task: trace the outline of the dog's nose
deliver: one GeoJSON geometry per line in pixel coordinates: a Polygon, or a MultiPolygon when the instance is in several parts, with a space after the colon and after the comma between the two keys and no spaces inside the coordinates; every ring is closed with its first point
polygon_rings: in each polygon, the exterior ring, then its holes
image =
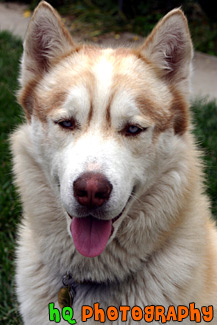
{"type": "Polygon", "coordinates": [[[112,190],[112,185],[103,174],[97,173],[88,172],[83,174],[78,178],[78,179],[74,181],[73,185],[74,195],[79,204],[90,208],[94,208],[102,206],[109,198],[112,190]]]}

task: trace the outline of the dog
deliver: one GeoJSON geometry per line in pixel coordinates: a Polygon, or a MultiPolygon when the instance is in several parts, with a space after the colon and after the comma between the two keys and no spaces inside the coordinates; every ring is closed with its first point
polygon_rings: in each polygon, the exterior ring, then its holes
{"type": "Polygon", "coordinates": [[[18,300],[25,325],[48,325],[52,320],[61,324],[83,323],[134,324],[143,323],[162,324],[209,322],[215,324],[215,309],[217,305],[217,233],[210,214],[209,201],[204,192],[201,154],[195,145],[189,109],[189,91],[193,48],[186,18],[181,9],[174,9],[163,17],[142,45],[136,47],[105,48],[94,45],[75,43],[64,26],[58,13],[46,2],[41,2],[35,10],[26,34],[20,72],[18,99],[25,112],[26,122],[15,131],[11,138],[15,178],[23,206],[23,217],[18,233],[16,279],[18,300]]]}

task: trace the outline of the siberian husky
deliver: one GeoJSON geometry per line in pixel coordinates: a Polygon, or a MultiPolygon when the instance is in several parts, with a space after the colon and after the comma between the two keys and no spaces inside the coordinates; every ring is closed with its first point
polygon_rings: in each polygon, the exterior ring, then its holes
{"type": "Polygon", "coordinates": [[[16,277],[17,293],[24,324],[33,325],[48,325],[53,319],[61,324],[83,323],[94,324],[102,322],[116,324],[149,323],[155,324],[166,323],[173,324],[182,320],[184,324],[210,321],[216,325],[214,310],[217,306],[217,234],[210,217],[209,202],[204,192],[203,179],[198,151],[192,134],[189,113],[189,84],[192,55],[192,45],[186,18],[180,9],[171,10],[157,25],[144,43],[136,48],[104,48],[92,45],[81,45],[74,42],[54,9],[45,2],[41,2],[34,12],[26,34],[21,66],[19,100],[26,114],[26,121],[11,137],[14,160],[14,170],[23,206],[23,221],[19,228],[16,277]],[[65,307],[60,304],[62,294],[68,295],[69,308],[63,313],[65,307]]]}

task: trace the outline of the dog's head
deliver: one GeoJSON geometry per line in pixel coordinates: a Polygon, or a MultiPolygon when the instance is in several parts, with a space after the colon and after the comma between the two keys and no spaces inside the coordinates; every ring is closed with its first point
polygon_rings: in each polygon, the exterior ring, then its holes
{"type": "Polygon", "coordinates": [[[172,11],[161,20],[142,46],[135,49],[128,48],[106,49],[89,45],[78,45],[73,42],[70,35],[63,25],[59,16],[49,4],[41,2],[35,11],[29,26],[25,40],[20,79],[21,86],[19,100],[25,111],[28,121],[31,125],[31,134],[35,154],[54,191],[61,201],[76,248],[82,255],[93,257],[102,253],[108,241],[114,237],[124,217],[134,203],[139,201],[139,197],[150,188],[169,165],[171,154],[175,152],[175,142],[184,135],[188,127],[188,110],[186,99],[188,95],[190,64],[192,56],[192,47],[186,20],[181,10],[177,9],[172,11]]]}

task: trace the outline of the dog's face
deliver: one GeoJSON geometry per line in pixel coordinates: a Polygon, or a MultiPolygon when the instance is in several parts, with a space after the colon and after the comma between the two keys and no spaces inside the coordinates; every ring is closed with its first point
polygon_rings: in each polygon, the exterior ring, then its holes
{"type": "Polygon", "coordinates": [[[31,125],[32,139],[36,156],[46,175],[54,191],[60,200],[65,211],[69,229],[77,249],[84,256],[94,257],[102,253],[108,241],[114,237],[122,220],[134,202],[155,183],[174,153],[176,140],[183,136],[188,126],[188,115],[186,101],[190,63],[192,54],[191,43],[185,18],[181,10],[175,10],[168,14],[157,26],[141,48],[133,49],[124,48],[116,49],[104,49],[86,45],[76,46],[63,26],[57,13],[47,4],[42,2],[36,10],[28,30],[25,43],[21,74],[21,89],[19,98],[31,125]]]}

